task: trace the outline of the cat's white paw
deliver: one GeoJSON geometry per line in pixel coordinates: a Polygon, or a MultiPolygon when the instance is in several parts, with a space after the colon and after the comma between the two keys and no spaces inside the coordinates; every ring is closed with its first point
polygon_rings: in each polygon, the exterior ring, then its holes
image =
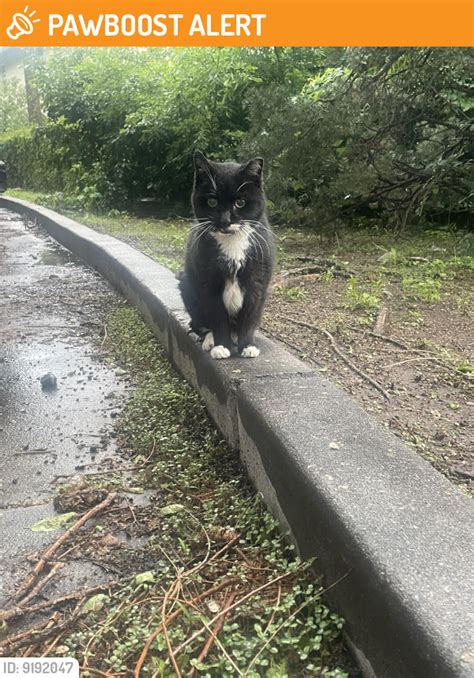
{"type": "Polygon", "coordinates": [[[211,350],[214,346],[214,339],[213,334],[212,332],[208,332],[205,336],[202,345],[203,350],[207,352],[211,351],[211,350]]]}
{"type": "Polygon", "coordinates": [[[260,353],[260,349],[253,345],[248,345],[243,349],[241,353],[241,357],[246,358],[253,358],[257,357],[260,353]]]}
{"type": "Polygon", "coordinates": [[[212,358],[216,360],[229,358],[231,354],[230,353],[229,349],[221,345],[219,345],[212,348],[210,353],[212,358]]]}

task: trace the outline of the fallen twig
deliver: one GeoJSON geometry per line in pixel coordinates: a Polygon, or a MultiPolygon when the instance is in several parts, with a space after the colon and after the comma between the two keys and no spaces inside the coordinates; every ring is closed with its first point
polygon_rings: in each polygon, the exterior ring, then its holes
{"type": "MultiPolygon", "coordinates": [[[[236,608],[256,594],[283,579],[295,573],[293,572],[286,572],[271,580],[252,590],[241,598],[216,614],[208,623],[209,626],[215,623],[223,615],[236,608]]],[[[178,646],[174,653],[175,657],[192,642],[206,631],[206,627],[204,625],[178,646]]],[[[134,676],[134,678],[139,678],[138,676],[134,676]]]]}
{"type": "Polygon", "coordinates": [[[438,362],[438,358],[434,356],[417,356],[419,357],[410,358],[400,361],[382,366],[381,369],[388,369],[397,366],[402,365],[406,363],[418,361],[425,361],[425,360],[438,362]]]}
{"type": "Polygon", "coordinates": [[[396,339],[372,331],[351,326],[350,329],[363,334],[367,334],[376,338],[384,341],[391,344],[404,350],[412,350],[407,345],[396,339]]]}
{"type": "MultiPolygon", "coordinates": [[[[135,667],[133,675],[134,678],[140,678],[140,674],[151,646],[154,641],[163,630],[163,621],[160,624],[147,639],[140,656],[135,667]]],[[[231,585],[240,581],[239,577],[234,577],[228,579],[196,596],[190,603],[196,603],[231,585]]],[[[180,607],[172,613],[168,615],[164,623],[168,625],[182,613],[184,608],[180,607]]]]}
{"type": "Polygon", "coordinates": [[[0,652],[7,648],[8,652],[16,651],[22,647],[27,647],[34,644],[38,644],[43,642],[52,636],[69,628],[83,615],[81,614],[69,617],[62,624],[55,624],[49,628],[50,619],[44,624],[12,637],[7,637],[4,641],[0,643],[0,652]]]}
{"type": "Polygon", "coordinates": [[[341,351],[332,335],[329,331],[314,324],[301,321],[289,316],[281,316],[289,321],[306,328],[317,331],[325,335],[329,340],[332,349],[348,366],[351,369],[362,378],[372,385],[377,390],[389,401],[390,397],[386,390],[375,380],[359,368],[341,351]]]}
{"type": "Polygon", "coordinates": [[[333,267],[328,267],[317,265],[313,265],[309,266],[305,266],[287,270],[282,272],[280,275],[281,278],[285,278],[291,276],[304,276],[314,274],[320,274],[329,273],[335,277],[341,277],[346,279],[351,278],[353,274],[343,270],[336,269],[333,267]]]}
{"type": "Polygon", "coordinates": [[[351,326],[350,329],[360,333],[369,335],[389,343],[405,351],[410,351],[419,355],[429,357],[425,354],[430,354],[430,359],[436,362],[444,368],[456,373],[459,376],[469,376],[465,374],[454,365],[447,362],[433,353],[427,350],[419,349],[407,345],[396,339],[367,330],[365,330],[351,326]]]}
{"type": "Polygon", "coordinates": [[[54,454],[58,454],[53,451],[54,450],[50,450],[47,448],[36,448],[38,449],[25,450],[13,453],[13,456],[24,456],[33,455],[54,454]]]}
{"type": "Polygon", "coordinates": [[[56,562],[52,568],[45,577],[37,582],[37,583],[31,590],[22,600],[22,604],[26,604],[36,596],[36,595],[47,583],[55,574],[58,571],[64,567],[65,563],[61,562],[56,562]]]}
{"type": "Polygon", "coordinates": [[[379,311],[375,322],[373,330],[374,334],[382,334],[388,312],[388,308],[386,306],[382,306],[379,311]]]}
{"type": "Polygon", "coordinates": [[[104,334],[100,347],[102,349],[108,337],[107,326],[106,322],[105,324],[104,322],[104,334]]]}
{"type": "Polygon", "coordinates": [[[48,562],[60,547],[67,541],[69,537],[80,529],[83,525],[102,511],[113,502],[117,495],[114,491],[103,501],[89,510],[57,539],[45,552],[36,565],[31,575],[15,595],[13,600],[17,601],[21,600],[30,590],[48,562]]]}
{"type": "Polygon", "coordinates": [[[83,671],[87,671],[96,675],[101,676],[104,678],[114,678],[118,675],[115,673],[105,672],[95,668],[93,668],[86,666],[80,666],[81,673],[83,671]]]}
{"type": "MultiPolygon", "coordinates": [[[[209,628],[210,635],[198,657],[198,662],[202,663],[204,661],[222,628],[225,622],[226,614],[233,602],[236,596],[236,593],[232,593],[224,604],[223,609],[224,614],[221,617],[215,624],[214,628],[209,628]]],[[[193,678],[196,674],[196,669],[194,666],[189,674],[189,678],[193,678]]]]}
{"type": "Polygon", "coordinates": [[[173,668],[177,678],[181,678],[181,673],[175,657],[167,629],[166,616],[166,608],[169,597],[179,589],[181,585],[181,580],[178,574],[178,578],[173,583],[169,589],[167,590],[163,599],[161,611],[162,613],[162,628],[166,643],[169,657],[173,666],[173,668]]]}
{"type": "Polygon", "coordinates": [[[79,600],[109,588],[116,587],[120,582],[115,580],[103,584],[67,594],[61,597],[28,607],[17,607],[6,610],[0,610],[0,623],[15,618],[25,615],[29,616],[37,613],[52,607],[57,607],[75,600],[79,600]]]}
{"type": "Polygon", "coordinates": [[[271,331],[266,327],[262,327],[264,334],[265,334],[283,343],[306,359],[315,364],[318,368],[322,367],[321,363],[316,360],[311,354],[308,354],[306,350],[298,346],[279,334],[271,331]]]}

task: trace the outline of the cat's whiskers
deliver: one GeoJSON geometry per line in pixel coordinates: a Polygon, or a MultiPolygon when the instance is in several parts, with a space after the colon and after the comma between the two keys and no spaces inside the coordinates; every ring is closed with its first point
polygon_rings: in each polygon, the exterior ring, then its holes
{"type": "Polygon", "coordinates": [[[258,244],[262,253],[262,261],[264,257],[264,253],[261,245],[262,243],[266,249],[269,256],[271,256],[271,252],[269,244],[263,235],[254,228],[252,226],[248,226],[249,230],[249,236],[251,236],[253,244],[258,244]]]}
{"type": "Polygon", "coordinates": [[[198,232],[203,228],[207,227],[208,225],[212,226],[212,222],[208,220],[208,221],[201,222],[193,225],[189,230],[191,231],[189,232],[198,232]]]}
{"type": "Polygon", "coordinates": [[[259,221],[247,219],[246,221],[251,225],[267,232],[271,238],[278,241],[282,240],[282,237],[275,233],[271,227],[259,221]]]}
{"type": "Polygon", "coordinates": [[[192,251],[196,248],[199,241],[204,236],[211,230],[213,226],[212,222],[209,222],[209,225],[205,226],[202,231],[198,233],[197,237],[194,238],[192,243],[191,250],[192,251]]]}
{"type": "MultiPolygon", "coordinates": [[[[249,239],[249,242],[254,245],[256,250],[260,250],[263,263],[264,257],[264,252],[262,247],[257,236],[258,235],[253,228],[246,223],[244,223],[241,229],[245,232],[249,239]]],[[[266,244],[267,244],[264,239],[261,240],[266,244]]]]}
{"type": "Polygon", "coordinates": [[[246,219],[246,222],[254,226],[257,226],[267,231],[272,233],[272,229],[267,225],[259,221],[250,219],[246,219]]]}
{"type": "MultiPolygon", "coordinates": [[[[264,253],[261,245],[259,241],[254,238],[254,234],[250,234],[250,239],[251,243],[255,245],[256,249],[260,250],[261,258],[262,263],[264,260],[264,253]]],[[[258,255],[257,258],[258,260],[258,255]]]]}

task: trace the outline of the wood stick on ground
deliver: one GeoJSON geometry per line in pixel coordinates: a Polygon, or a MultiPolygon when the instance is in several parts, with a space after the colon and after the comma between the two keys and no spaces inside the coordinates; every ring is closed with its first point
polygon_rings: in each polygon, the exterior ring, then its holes
{"type": "Polygon", "coordinates": [[[93,668],[86,666],[80,666],[81,674],[81,676],[83,671],[87,671],[91,673],[96,675],[101,676],[104,678],[116,678],[117,674],[103,671],[93,668]]]}
{"type": "Polygon", "coordinates": [[[332,349],[345,363],[349,368],[369,383],[382,394],[385,399],[390,400],[390,397],[386,390],[375,380],[355,365],[340,349],[331,333],[327,330],[311,323],[304,322],[288,316],[280,316],[284,319],[301,326],[313,330],[315,330],[325,335],[329,341],[332,349]]]}
{"type": "MultiPolygon", "coordinates": [[[[269,637],[254,656],[243,675],[246,678],[249,674],[250,670],[254,665],[257,659],[280,631],[285,626],[291,622],[302,610],[307,605],[312,602],[312,598],[307,598],[298,608],[281,623],[269,637]]],[[[353,568],[352,568],[330,585],[324,589],[320,590],[317,594],[318,597],[321,597],[330,590],[336,586],[349,576],[353,568]]],[[[270,623],[266,628],[264,634],[264,636],[266,632],[270,627],[270,623]]]]}
{"type": "Polygon", "coordinates": [[[34,598],[39,591],[46,585],[55,574],[58,571],[64,567],[65,563],[61,562],[57,562],[48,573],[44,578],[40,579],[27,595],[22,599],[22,604],[24,605],[34,598]]]}
{"type": "Polygon", "coordinates": [[[404,350],[411,350],[407,345],[396,339],[389,337],[385,335],[376,333],[376,332],[351,326],[350,329],[357,332],[371,336],[384,341],[404,350]]]}
{"type": "Polygon", "coordinates": [[[438,362],[438,359],[434,356],[419,356],[410,358],[400,361],[382,366],[381,369],[385,370],[393,367],[405,364],[410,362],[423,361],[433,361],[438,362]]]}
{"type": "Polygon", "coordinates": [[[301,355],[304,355],[306,360],[308,360],[318,367],[320,369],[324,366],[310,354],[307,353],[307,351],[293,343],[281,335],[272,331],[268,329],[269,328],[265,326],[261,328],[265,335],[275,339],[280,342],[283,343],[290,348],[301,355]]]}
{"type": "MultiPolygon", "coordinates": [[[[30,634],[32,629],[31,628],[24,631],[19,632],[9,636],[4,640],[0,644],[0,650],[10,643],[14,643],[30,634]]],[[[35,626],[33,630],[36,632],[45,629],[49,623],[49,619],[48,619],[35,626]]]]}
{"type": "Polygon", "coordinates": [[[388,312],[388,308],[386,306],[382,306],[379,311],[372,331],[376,334],[382,334],[385,324],[388,312]]]}
{"type": "Polygon", "coordinates": [[[292,276],[297,276],[302,277],[313,274],[318,274],[331,273],[334,277],[351,278],[351,273],[341,270],[336,269],[332,267],[329,268],[325,266],[315,265],[310,266],[306,266],[290,269],[281,273],[280,277],[284,279],[284,278],[292,276]]]}
{"type": "MultiPolygon", "coordinates": [[[[386,342],[406,351],[410,351],[419,355],[425,356],[430,353],[428,350],[418,349],[407,345],[396,339],[371,331],[351,326],[350,329],[357,332],[369,335],[386,342]]],[[[459,376],[468,376],[465,375],[453,365],[445,361],[441,358],[432,353],[431,352],[432,360],[435,361],[446,369],[456,373],[459,376]]]]}
{"type": "Polygon", "coordinates": [[[48,562],[60,547],[68,540],[70,536],[76,532],[86,523],[102,511],[113,502],[117,495],[114,491],[103,501],[89,510],[59,537],[45,552],[36,565],[31,575],[21,587],[14,597],[15,602],[21,600],[30,590],[48,562]]]}
{"type": "MultiPolygon", "coordinates": [[[[60,616],[59,612],[54,612],[53,614],[47,623],[45,629],[50,629],[55,626],[60,616]]],[[[23,651],[22,656],[27,657],[31,656],[38,644],[35,643],[26,648],[27,649],[23,651]]]]}
{"type": "MultiPolygon", "coordinates": [[[[228,608],[219,612],[209,621],[208,625],[214,624],[224,613],[226,614],[231,610],[236,608],[256,594],[283,579],[295,573],[293,572],[286,572],[252,590],[237,601],[228,606],[228,608]]],[[[202,626],[202,627],[185,640],[176,650],[174,654],[177,655],[191,643],[206,631],[206,626],[202,626]]],[[[135,676],[134,678],[139,678],[139,676],[135,676]]]]}
{"type": "MultiPolygon", "coordinates": [[[[223,607],[224,613],[220,619],[215,624],[214,628],[210,628],[210,635],[198,657],[198,662],[202,663],[204,661],[222,628],[225,622],[226,616],[225,612],[229,609],[235,599],[236,594],[232,593],[226,601],[223,607]]],[[[193,678],[196,674],[196,669],[194,666],[189,674],[189,678],[193,678]]]]}
{"type": "Polygon", "coordinates": [[[121,581],[114,580],[100,585],[77,591],[64,595],[64,596],[28,607],[17,607],[6,610],[0,610],[0,623],[18,617],[25,615],[29,616],[47,609],[51,607],[55,607],[63,605],[75,600],[79,600],[99,592],[117,586],[121,581]]]}
{"type": "MultiPolygon", "coordinates": [[[[148,638],[145,644],[135,667],[133,675],[134,678],[140,678],[140,674],[151,646],[154,641],[163,630],[163,621],[153,632],[148,638]]],[[[190,603],[196,603],[229,586],[240,581],[240,577],[232,577],[209,589],[208,589],[194,598],[190,603]]],[[[165,621],[166,625],[168,625],[182,613],[184,608],[180,607],[168,616],[165,621]]]]}
{"type": "Polygon", "coordinates": [[[0,650],[7,649],[8,652],[12,652],[26,646],[27,647],[33,644],[41,643],[58,634],[58,632],[62,632],[74,625],[81,615],[68,617],[62,624],[56,624],[50,628],[48,626],[50,620],[44,624],[12,637],[9,637],[4,641],[0,643],[0,650]]]}
{"type": "Polygon", "coordinates": [[[104,345],[107,340],[108,336],[107,328],[107,324],[105,322],[104,325],[104,333],[102,341],[100,347],[102,349],[104,345]]]}
{"type": "Polygon", "coordinates": [[[162,604],[162,627],[168,651],[168,654],[177,678],[181,678],[181,673],[178,665],[176,661],[167,629],[166,618],[166,608],[169,597],[177,592],[181,585],[181,580],[179,576],[168,589],[165,594],[162,604]]]}

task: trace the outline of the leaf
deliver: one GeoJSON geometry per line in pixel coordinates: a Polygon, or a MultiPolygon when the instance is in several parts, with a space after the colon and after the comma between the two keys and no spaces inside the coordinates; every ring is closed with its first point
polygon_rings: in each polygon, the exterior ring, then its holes
{"type": "Polygon", "coordinates": [[[86,600],[83,604],[82,609],[85,612],[96,612],[101,610],[109,599],[109,596],[103,593],[99,593],[86,600]]]}
{"type": "Polygon", "coordinates": [[[154,571],[150,570],[137,574],[135,577],[135,581],[137,584],[150,583],[155,583],[156,579],[154,571]]]}
{"type": "Polygon", "coordinates": [[[177,504],[171,504],[160,509],[160,513],[164,516],[171,515],[182,512],[186,509],[185,508],[182,504],[175,503],[177,504]]]}
{"type": "Polygon", "coordinates": [[[66,526],[73,521],[74,517],[78,514],[75,512],[67,512],[69,513],[60,514],[47,517],[42,519],[33,525],[30,529],[34,532],[43,532],[54,531],[66,526]]]}
{"type": "Polygon", "coordinates": [[[214,600],[210,600],[207,604],[207,606],[210,612],[214,614],[216,614],[220,609],[220,605],[214,600]]]}

